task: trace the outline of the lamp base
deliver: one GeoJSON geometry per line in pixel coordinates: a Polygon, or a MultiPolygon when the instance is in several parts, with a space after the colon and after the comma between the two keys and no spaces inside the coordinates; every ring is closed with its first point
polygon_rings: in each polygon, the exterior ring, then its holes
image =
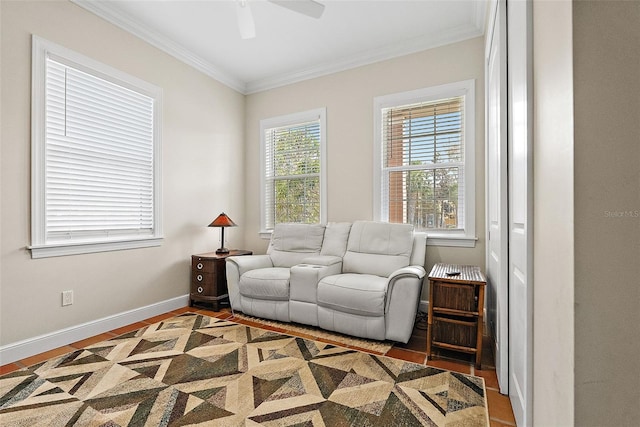
{"type": "Polygon", "coordinates": [[[231,251],[227,248],[222,247],[222,248],[217,249],[215,253],[218,254],[227,254],[231,251]]]}

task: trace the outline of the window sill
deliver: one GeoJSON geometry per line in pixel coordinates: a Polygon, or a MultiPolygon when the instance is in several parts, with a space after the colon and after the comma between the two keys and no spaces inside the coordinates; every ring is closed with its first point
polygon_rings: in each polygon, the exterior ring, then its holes
{"type": "Polygon", "coordinates": [[[31,252],[32,259],[92,253],[132,249],[159,246],[162,244],[163,237],[155,237],[149,238],[121,241],[81,243],[60,244],[36,245],[27,247],[31,252]]]}
{"type": "Polygon", "coordinates": [[[427,246],[454,247],[470,248],[474,248],[478,239],[477,237],[471,237],[463,235],[453,235],[433,234],[427,233],[427,246]]]}
{"type": "Polygon", "coordinates": [[[267,231],[260,231],[259,234],[260,238],[266,240],[272,239],[271,238],[273,231],[271,230],[267,231]]]}

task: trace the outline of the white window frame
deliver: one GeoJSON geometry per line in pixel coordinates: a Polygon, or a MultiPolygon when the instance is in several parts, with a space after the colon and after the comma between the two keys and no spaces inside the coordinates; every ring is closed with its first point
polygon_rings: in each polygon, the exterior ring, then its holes
{"type": "Polygon", "coordinates": [[[427,244],[434,246],[475,247],[477,239],[475,232],[475,141],[475,81],[473,79],[399,93],[381,96],[374,98],[374,132],[373,201],[374,219],[380,221],[389,221],[388,206],[384,206],[383,199],[382,177],[383,163],[382,155],[383,143],[383,109],[424,102],[431,102],[454,97],[464,96],[464,173],[464,230],[447,230],[427,231],[427,244]]]}
{"type": "Polygon", "coordinates": [[[32,39],[32,139],[31,144],[32,152],[31,225],[31,242],[30,249],[32,258],[39,258],[148,247],[162,245],[161,175],[161,147],[162,89],[66,48],[34,35],[32,39]],[[47,241],[45,202],[46,175],[45,170],[46,141],[45,137],[46,115],[45,109],[46,79],[46,62],[49,57],[68,66],[153,98],[153,228],[150,234],[137,235],[125,234],[117,236],[108,236],[87,238],[70,236],[69,241],[47,241]]]}
{"type": "Polygon", "coordinates": [[[326,107],[285,115],[264,119],[260,121],[260,160],[261,172],[260,207],[260,236],[265,239],[270,239],[273,229],[268,229],[266,223],[267,216],[266,195],[266,151],[266,130],[273,128],[293,125],[319,120],[320,124],[320,224],[326,224],[327,212],[326,163],[326,107]]]}

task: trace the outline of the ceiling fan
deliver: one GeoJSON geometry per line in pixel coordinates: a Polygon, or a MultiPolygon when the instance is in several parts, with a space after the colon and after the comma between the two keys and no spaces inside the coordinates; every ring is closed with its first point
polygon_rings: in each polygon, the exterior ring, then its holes
{"type": "MultiPolygon", "coordinates": [[[[293,11],[316,19],[320,18],[323,13],[325,6],[317,1],[311,0],[267,0],[270,2],[293,11]]],[[[237,13],[238,25],[242,39],[250,39],[255,37],[255,25],[248,0],[237,0],[237,13]]]]}

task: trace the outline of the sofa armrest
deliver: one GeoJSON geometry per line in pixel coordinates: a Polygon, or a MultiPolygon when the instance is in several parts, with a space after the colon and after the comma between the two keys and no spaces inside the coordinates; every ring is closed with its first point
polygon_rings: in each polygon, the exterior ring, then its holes
{"type": "Polygon", "coordinates": [[[342,258],[337,256],[319,255],[314,255],[316,256],[311,256],[303,259],[301,264],[308,264],[320,266],[331,266],[342,262],[342,258]]]}
{"type": "Polygon", "coordinates": [[[301,301],[315,304],[317,301],[317,287],[319,282],[325,277],[332,275],[340,274],[342,265],[339,257],[324,257],[327,258],[338,258],[339,261],[329,265],[323,265],[307,263],[299,264],[291,268],[290,285],[290,300],[301,301]]]}
{"type": "Polygon", "coordinates": [[[297,265],[291,268],[290,285],[290,296],[291,300],[295,300],[316,303],[317,286],[320,281],[325,277],[332,275],[340,274],[341,270],[341,262],[328,265],[322,265],[306,263],[297,265]]]}
{"type": "Polygon", "coordinates": [[[273,264],[269,255],[251,255],[247,256],[233,256],[226,259],[227,263],[235,265],[238,270],[239,276],[243,274],[248,271],[261,268],[266,268],[273,267],[273,264]]]}
{"type": "Polygon", "coordinates": [[[241,275],[248,271],[256,269],[273,267],[273,264],[269,255],[248,255],[246,256],[234,256],[226,258],[226,271],[227,285],[230,303],[232,309],[241,309],[240,305],[239,290],[239,281],[241,275]]]}
{"type": "Polygon", "coordinates": [[[423,282],[426,272],[422,266],[409,266],[397,270],[390,275],[387,287],[385,314],[386,339],[407,343],[409,339],[413,328],[422,290],[423,282]]]}
{"type": "MultiPolygon", "coordinates": [[[[317,296],[318,283],[325,277],[341,273],[342,266],[341,257],[317,257],[326,259],[323,261],[330,262],[329,258],[337,258],[337,262],[327,265],[312,264],[312,257],[305,259],[306,263],[299,264],[290,268],[290,295],[289,310],[291,321],[311,325],[318,326],[318,319],[317,296]]],[[[315,260],[319,262],[324,262],[320,259],[315,260]]]]}
{"type": "Polygon", "coordinates": [[[413,276],[417,278],[421,279],[426,276],[426,270],[421,266],[409,266],[401,268],[393,272],[389,277],[390,282],[397,279],[398,277],[405,276],[413,276]]]}

